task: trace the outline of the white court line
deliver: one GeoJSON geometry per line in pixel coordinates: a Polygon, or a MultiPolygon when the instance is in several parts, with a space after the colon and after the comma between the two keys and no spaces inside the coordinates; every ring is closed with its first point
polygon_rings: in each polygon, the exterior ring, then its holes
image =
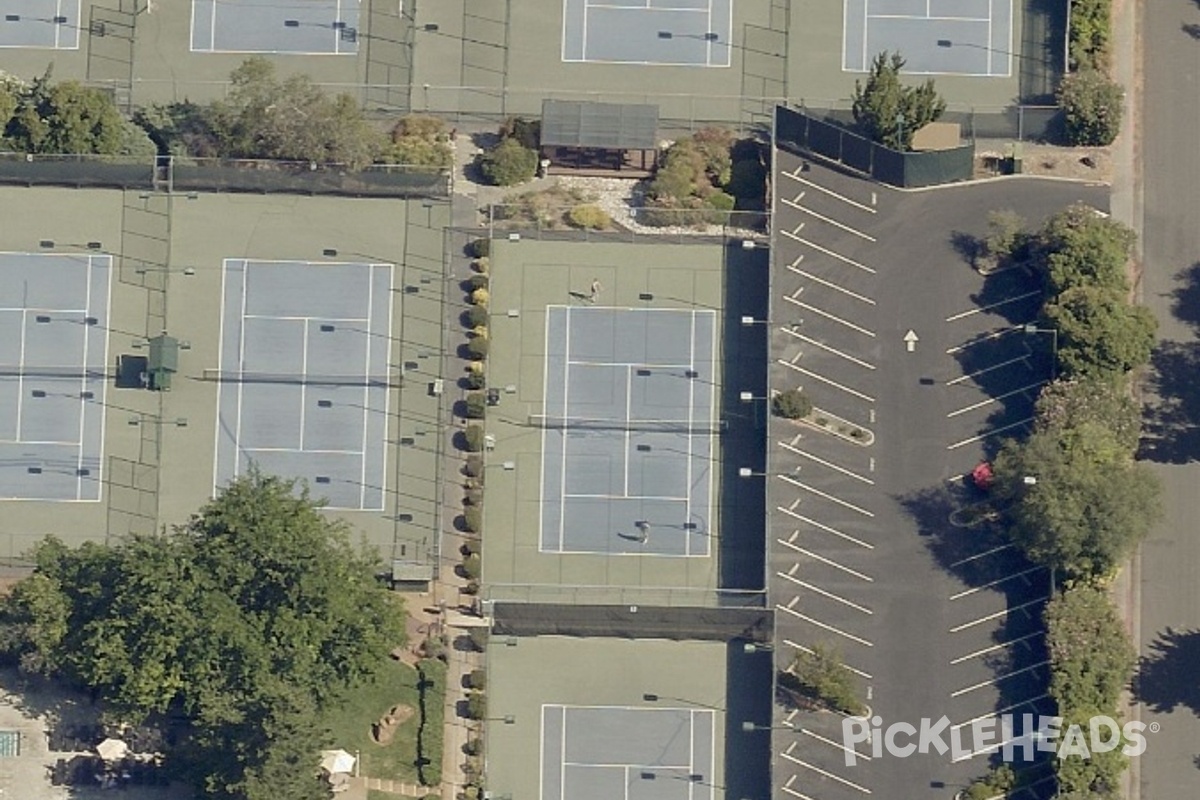
{"type": "MultiPolygon", "coordinates": [[[[242,288],[240,304],[239,347],[238,368],[240,372],[245,371],[245,351],[246,329],[245,318],[247,302],[249,262],[242,260],[242,288]]],[[[236,454],[242,451],[242,441],[241,436],[244,382],[239,381],[237,388],[237,409],[235,429],[235,461],[233,474],[235,478],[239,472],[238,468],[240,461],[236,454]]],[[[215,0],[214,1],[214,18],[215,16],[215,0]]]]}
{"type": "Polygon", "coordinates": [[[319,320],[323,323],[344,323],[348,322],[359,323],[370,323],[369,318],[331,318],[322,316],[306,315],[302,316],[298,315],[278,315],[256,314],[248,314],[243,317],[249,319],[283,320],[294,321],[306,321],[319,320]]]}
{"type": "Polygon", "coordinates": [[[784,295],[783,300],[812,312],[872,338],[875,338],[875,333],[867,329],[856,324],[843,319],[833,314],[789,296],[784,295]]]}
{"type": "Polygon", "coordinates": [[[776,609],[802,620],[822,629],[841,636],[859,644],[869,647],[873,647],[873,644],[869,641],[817,620],[801,613],[791,608],[791,604],[787,605],[781,605],[777,604],[776,609]]]}
{"type": "Polygon", "coordinates": [[[801,450],[789,443],[784,441],[776,442],[780,447],[793,453],[816,462],[869,485],[874,485],[874,481],[851,471],[840,466],[827,461],[819,457],[801,450]]]}
{"type": "Polygon", "coordinates": [[[986,48],[987,58],[987,75],[991,76],[993,73],[993,47],[992,32],[994,12],[993,4],[993,0],[988,0],[988,8],[987,27],[988,35],[986,48]]]}
{"type": "Polygon", "coordinates": [[[839,749],[848,754],[852,754],[861,759],[868,761],[873,760],[870,755],[863,754],[854,749],[843,744],[827,738],[805,728],[800,728],[799,732],[823,743],[839,749]]]}
{"type": "Polygon", "coordinates": [[[808,337],[789,327],[782,327],[781,330],[786,334],[802,340],[817,347],[861,366],[867,369],[876,370],[875,366],[834,348],[815,339],[808,337]]]}
{"type": "MultiPolygon", "coordinates": [[[[558,551],[562,552],[564,548],[565,536],[565,519],[567,467],[567,447],[568,437],[564,431],[561,435],[562,440],[560,494],[559,538],[558,551]]],[[[570,314],[571,306],[566,306],[564,312],[564,344],[563,353],[565,361],[563,372],[563,387],[562,414],[565,419],[567,415],[569,394],[570,350],[570,314]]]]}
{"type": "MultiPolygon", "coordinates": [[[[368,415],[371,408],[370,397],[370,387],[364,384],[362,398],[363,407],[361,422],[362,426],[361,469],[359,508],[365,507],[365,494],[367,486],[367,465],[366,456],[369,425],[368,415]]],[[[364,375],[371,375],[371,352],[374,341],[371,335],[372,329],[372,315],[374,292],[374,277],[372,268],[367,268],[368,288],[366,307],[367,320],[366,325],[366,343],[364,361],[364,375]]]]}
{"type": "Polygon", "coordinates": [[[834,601],[842,604],[868,615],[873,615],[873,611],[856,603],[797,578],[793,574],[799,565],[798,563],[793,565],[792,569],[787,572],[780,571],[776,573],[778,577],[795,584],[834,601]]]}
{"type": "Polygon", "coordinates": [[[308,449],[292,448],[270,447],[246,447],[242,448],[245,452],[271,452],[294,453],[331,454],[340,455],[362,455],[363,451],[332,449],[308,449]]]}
{"type": "Polygon", "coordinates": [[[801,177],[798,171],[794,173],[783,172],[782,175],[812,188],[829,196],[833,197],[854,207],[872,214],[877,213],[877,210],[871,207],[853,200],[818,184],[801,177]]]}
{"type": "Polygon", "coordinates": [[[868,402],[874,403],[875,399],[868,395],[824,377],[812,371],[779,358],[778,363],[796,371],[839,389],[868,402]]]}
{"type": "MultiPolygon", "coordinates": [[[[210,52],[216,52],[215,46],[217,10],[218,0],[210,0],[212,4],[211,9],[210,26],[210,52]]],[[[246,265],[248,268],[248,263],[246,265]]]]}
{"type": "Polygon", "coordinates": [[[602,361],[571,359],[565,359],[565,362],[573,366],[623,367],[637,368],[651,370],[680,370],[681,372],[693,369],[693,365],[687,364],[634,362],[628,361],[602,361]]]}
{"type": "MultiPolygon", "coordinates": [[[[815,651],[806,646],[786,638],[782,640],[784,644],[798,650],[811,654],[815,651]]],[[[841,664],[843,668],[863,678],[868,680],[872,679],[872,675],[864,671],[855,668],[844,663],[841,664]]]]}
{"type": "MultiPolygon", "coordinates": [[[[300,445],[299,450],[304,451],[306,404],[307,382],[301,382],[300,434],[300,445]]],[[[302,353],[302,358],[301,375],[307,375],[307,361],[308,347],[309,321],[306,320],[303,324],[302,353]]],[[[364,408],[370,405],[364,401],[364,408]]],[[[368,339],[368,352],[370,343],[368,339]]]]}
{"type": "Polygon", "coordinates": [[[790,264],[787,268],[791,271],[829,288],[867,304],[872,305],[876,305],[874,300],[852,291],[832,282],[828,281],[790,264]]]}
{"type": "Polygon", "coordinates": [[[1042,570],[1045,567],[1037,566],[1000,578],[996,579],[976,587],[973,587],[950,596],[949,600],[957,600],[1011,580],[1042,570]]]}
{"type": "Polygon", "coordinates": [[[799,759],[786,752],[780,755],[796,764],[858,791],[865,794],[872,794],[871,790],[867,788],[827,771],[799,759]]]}
{"type": "Polygon", "coordinates": [[[860,579],[866,582],[873,582],[873,578],[846,566],[801,547],[788,540],[778,539],[778,543],[805,556],[844,572],[860,579]]]}
{"type": "Polygon", "coordinates": [[[875,516],[872,512],[817,489],[787,475],[780,475],[779,478],[785,482],[836,503],[846,508],[857,512],[870,518],[875,516]]]}
{"type": "Polygon", "coordinates": [[[870,0],[862,0],[863,12],[862,51],[861,67],[860,71],[864,72],[868,71],[869,58],[868,53],[869,19],[869,14],[870,0]]]}
{"type": "Polygon", "coordinates": [[[778,231],[785,236],[849,265],[857,268],[872,274],[878,274],[875,269],[828,249],[784,229],[778,231]]]}
{"type": "MultiPolygon", "coordinates": [[[[689,435],[687,439],[686,464],[686,478],[685,489],[687,496],[685,503],[685,521],[690,522],[692,518],[691,509],[692,476],[693,462],[693,436],[689,435]]],[[[696,316],[694,308],[690,317],[689,362],[695,365],[696,349],[696,316]]],[[[694,427],[695,393],[695,381],[689,380],[688,385],[688,420],[689,428],[694,427]]],[[[690,546],[692,537],[684,536],[685,555],[690,557],[690,546]]]]}
{"type": "Polygon", "coordinates": [[[1038,701],[1049,697],[1049,693],[1044,693],[1035,697],[1026,699],[1020,702],[1012,704],[1008,706],[950,726],[950,730],[954,730],[963,728],[983,720],[1000,716],[1015,709],[1032,704],[1038,701]]]}
{"type": "Polygon", "coordinates": [[[947,323],[952,322],[977,314],[986,313],[994,309],[1013,303],[1044,294],[1040,289],[1011,297],[1004,300],[970,309],[950,316],[945,319],[947,323]]]}
{"type": "Polygon", "coordinates": [[[1038,631],[1023,636],[984,648],[954,659],[949,663],[953,666],[988,653],[1021,643],[1026,640],[1042,636],[1044,632],[1038,631]]]}
{"type": "Polygon", "coordinates": [[[972,22],[985,22],[989,20],[982,18],[951,16],[919,16],[899,14],[874,14],[869,16],[870,19],[893,19],[906,20],[972,22]]]}
{"type": "Polygon", "coordinates": [[[1012,429],[1025,426],[1034,421],[1035,418],[1031,416],[1017,422],[987,431],[987,432],[968,438],[947,446],[947,450],[953,450],[958,448],[996,435],[1012,429]]]}
{"type": "MultiPolygon", "coordinates": [[[[87,403],[81,401],[79,417],[79,435],[78,454],[76,472],[76,500],[82,500],[83,477],[80,473],[83,467],[85,431],[87,403]]],[[[85,304],[92,307],[92,276],[91,259],[89,255],[86,274],[85,304]]],[[[83,358],[86,366],[89,362],[89,341],[91,326],[85,324],[83,339],[83,358]]],[[[87,378],[80,380],[80,392],[87,389],[87,378]]],[[[56,42],[58,34],[56,25],[56,42]]],[[[61,0],[59,0],[59,7],[61,7],[61,0]]]]}
{"type": "Polygon", "coordinates": [[[971,373],[965,374],[946,383],[947,386],[952,386],[979,376],[1002,368],[1018,362],[1025,362],[1026,367],[1029,368],[1028,360],[1028,356],[1020,356],[1015,358],[1010,359],[971,373]]]}
{"type": "MultiPolygon", "coordinates": [[[[221,403],[222,395],[225,390],[224,384],[220,384],[216,393],[216,411],[215,418],[217,422],[214,433],[213,496],[216,496],[218,477],[220,470],[220,450],[221,432],[225,426],[221,424],[221,403]]],[[[223,259],[221,273],[221,298],[219,316],[218,355],[218,366],[224,354],[225,334],[226,298],[226,282],[228,270],[229,259],[223,259]]],[[[235,440],[234,447],[235,470],[236,472],[237,443],[235,440]]],[[[194,17],[195,6],[192,8],[194,17]]]]}
{"type": "Polygon", "coordinates": [[[955,410],[946,414],[947,418],[953,418],[962,414],[970,412],[1013,396],[1021,394],[1031,389],[1036,389],[1049,381],[1043,380],[1038,382],[1001,394],[955,410]]]}
{"type": "Polygon", "coordinates": [[[1049,664],[1050,660],[1044,660],[1035,664],[1021,668],[989,680],[952,692],[950,696],[954,698],[981,688],[996,684],[1005,679],[1029,672],[1049,664]]]}
{"type": "Polygon", "coordinates": [[[1014,548],[1014,544],[1005,544],[968,557],[952,563],[949,567],[955,568],[975,560],[1000,552],[1014,548]]]}
{"type": "MultiPolygon", "coordinates": [[[[618,495],[602,493],[565,493],[563,498],[577,498],[614,500],[629,499],[629,495],[623,494],[618,495]]],[[[686,499],[682,496],[637,495],[637,499],[681,502],[686,499]]]]}
{"type": "MultiPolygon", "coordinates": [[[[14,433],[15,441],[21,441],[21,428],[22,404],[24,393],[24,373],[17,375],[18,385],[17,383],[18,392],[16,408],[16,424],[14,433]]],[[[25,361],[26,337],[26,327],[27,310],[21,309],[21,331],[19,349],[19,363],[24,365],[25,361]]]]}
{"type": "Polygon", "coordinates": [[[632,367],[626,366],[626,381],[627,385],[626,398],[626,406],[624,440],[624,451],[623,472],[624,476],[623,487],[624,497],[629,498],[630,448],[632,433],[631,419],[632,415],[632,395],[633,373],[632,367]]]}
{"type": "Polygon", "coordinates": [[[876,238],[838,221],[807,208],[792,200],[781,198],[782,203],[814,218],[852,234],[870,242],[877,242],[876,238]]]}
{"type": "Polygon", "coordinates": [[[36,312],[53,315],[62,315],[87,314],[88,309],[70,309],[50,308],[28,307],[0,307],[0,312],[10,312],[14,313],[21,312],[36,312]]]}
{"type": "Polygon", "coordinates": [[[950,633],[957,633],[999,618],[1004,617],[1013,612],[1022,610],[1032,606],[1040,605],[1046,601],[1049,597],[1042,597],[1035,600],[1002,609],[1001,610],[970,621],[951,628],[950,633]]]}
{"type": "Polygon", "coordinates": [[[777,510],[798,520],[864,548],[865,549],[874,549],[874,545],[851,536],[822,523],[816,521],[798,513],[791,508],[778,506],[777,510]]]}
{"type": "MultiPolygon", "coordinates": [[[[341,32],[336,26],[333,30],[334,42],[334,48],[333,52],[335,55],[340,54],[340,48],[341,32]]],[[[342,0],[336,0],[334,22],[341,21],[341,4],[342,0]]]]}
{"type": "MultiPolygon", "coordinates": [[[[585,62],[588,60],[586,51],[588,42],[587,29],[587,25],[590,8],[589,3],[585,0],[582,13],[581,38],[581,42],[580,59],[585,62]]],[[[565,799],[565,791],[559,795],[560,800],[565,799]]],[[[565,470],[565,460],[563,469],[565,470]]]]}

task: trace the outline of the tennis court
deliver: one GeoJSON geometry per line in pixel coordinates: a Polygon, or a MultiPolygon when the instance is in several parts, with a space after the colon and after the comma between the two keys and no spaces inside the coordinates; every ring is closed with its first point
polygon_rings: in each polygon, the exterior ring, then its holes
{"type": "Polygon", "coordinates": [[[845,0],[843,71],[868,72],[874,58],[882,51],[900,52],[906,60],[905,73],[914,74],[1008,77],[1012,74],[1013,0],[845,0]]]}
{"type": "Polygon", "coordinates": [[[602,706],[542,705],[541,800],[599,800],[710,800],[714,797],[715,759],[715,712],[699,708],[633,708],[602,706]]]}
{"type": "Polygon", "coordinates": [[[733,21],[732,0],[573,0],[564,0],[564,15],[562,60],[568,62],[622,63],[645,65],[679,65],[709,67],[730,67],[733,21]]]}
{"type": "Polygon", "coordinates": [[[78,49],[80,42],[81,0],[0,0],[0,48],[78,49]]]}
{"type": "Polygon", "coordinates": [[[111,260],[110,256],[45,253],[1,253],[0,258],[0,438],[0,498],[25,500],[100,501],[105,399],[108,379],[107,358],[111,260]]]}
{"type": "Polygon", "coordinates": [[[331,508],[377,510],[385,508],[385,460],[390,387],[399,379],[390,375],[392,264],[240,260],[227,258],[224,263],[219,369],[205,370],[205,379],[219,381],[215,490],[254,464],[265,472],[305,481],[316,497],[325,498],[331,508]]]}
{"type": "Polygon", "coordinates": [[[544,413],[530,421],[542,427],[541,552],[706,556],[710,555],[709,522],[716,443],[716,317],[714,311],[552,306],[547,308],[544,413]]]}
{"type": "Polygon", "coordinates": [[[315,55],[355,55],[358,49],[360,10],[360,0],[192,0],[191,45],[192,52],[225,53],[285,53],[315,55]]]}

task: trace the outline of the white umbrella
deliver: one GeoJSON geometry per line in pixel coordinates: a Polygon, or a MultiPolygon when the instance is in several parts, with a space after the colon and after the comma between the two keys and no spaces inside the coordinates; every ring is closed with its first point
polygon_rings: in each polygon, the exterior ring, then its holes
{"type": "Polygon", "coordinates": [[[96,748],[97,753],[104,761],[117,761],[122,759],[129,753],[129,747],[122,739],[106,738],[96,748]]]}
{"type": "Polygon", "coordinates": [[[339,749],[337,750],[328,750],[322,751],[322,758],[320,766],[323,770],[331,775],[341,773],[350,773],[353,769],[356,762],[356,758],[344,750],[339,749]]]}

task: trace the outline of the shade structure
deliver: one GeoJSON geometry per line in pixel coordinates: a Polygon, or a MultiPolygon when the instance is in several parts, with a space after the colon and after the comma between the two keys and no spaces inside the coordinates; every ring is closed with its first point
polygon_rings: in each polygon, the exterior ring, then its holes
{"type": "Polygon", "coordinates": [[[331,775],[342,773],[350,773],[353,769],[356,762],[356,758],[344,750],[339,749],[337,750],[328,750],[322,751],[321,769],[331,775]]]}
{"type": "Polygon", "coordinates": [[[96,752],[104,761],[117,761],[122,759],[129,753],[129,747],[122,739],[106,738],[96,748],[96,752]]]}

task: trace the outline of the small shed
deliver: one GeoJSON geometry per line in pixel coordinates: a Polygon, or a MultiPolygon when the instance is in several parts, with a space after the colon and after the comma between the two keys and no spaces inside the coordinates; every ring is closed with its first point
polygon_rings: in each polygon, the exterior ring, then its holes
{"type": "Polygon", "coordinates": [[[177,339],[168,335],[164,333],[149,340],[148,345],[147,374],[147,385],[151,390],[160,391],[170,390],[173,374],[178,371],[179,343],[177,339]]]}
{"type": "Polygon", "coordinates": [[[621,104],[545,99],[543,103],[540,139],[541,158],[549,162],[549,173],[586,173],[604,175],[616,172],[629,177],[642,177],[650,175],[656,163],[659,111],[658,105],[640,104],[621,104]]]}

